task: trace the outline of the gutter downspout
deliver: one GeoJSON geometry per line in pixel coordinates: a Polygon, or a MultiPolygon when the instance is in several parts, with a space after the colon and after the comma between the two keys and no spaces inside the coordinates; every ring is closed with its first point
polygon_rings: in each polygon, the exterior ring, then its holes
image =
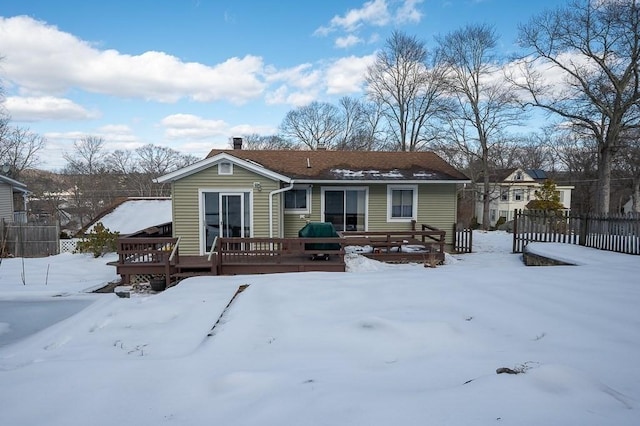
{"type": "Polygon", "coordinates": [[[278,189],[270,192],[269,195],[269,238],[273,238],[273,196],[293,189],[294,183],[291,179],[289,186],[284,188],[278,189]]]}

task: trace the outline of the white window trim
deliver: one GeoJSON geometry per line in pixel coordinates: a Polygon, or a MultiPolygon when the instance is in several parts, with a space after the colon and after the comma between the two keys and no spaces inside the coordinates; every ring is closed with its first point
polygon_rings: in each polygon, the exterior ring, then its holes
{"type": "Polygon", "coordinates": [[[282,203],[285,214],[311,214],[311,188],[307,186],[308,187],[304,187],[294,186],[292,190],[306,190],[306,205],[307,205],[306,209],[288,209],[285,207],[285,203],[286,191],[282,195],[282,203]]]}
{"type": "Polygon", "coordinates": [[[218,175],[233,175],[233,163],[229,161],[221,161],[218,165],[218,175]],[[224,164],[228,164],[229,166],[229,172],[223,172],[221,166],[224,164]]]}
{"type": "Polygon", "coordinates": [[[417,221],[418,205],[418,185],[387,185],[387,222],[406,222],[417,221]],[[392,217],[392,192],[395,190],[413,190],[413,195],[412,200],[413,206],[412,213],[412,217],[408,217],[396,218],[392,217]]]}

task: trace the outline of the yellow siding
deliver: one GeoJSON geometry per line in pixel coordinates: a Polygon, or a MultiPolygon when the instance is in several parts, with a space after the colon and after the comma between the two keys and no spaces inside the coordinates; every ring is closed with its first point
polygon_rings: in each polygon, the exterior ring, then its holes
{"type": "Polygon", "coordinates": [[[452,237],[453,226],[457,219],[457,185],[453,184],[440,184],[422,185],[419,189],[419,212],[417,221],[418,225],[426,224],[440,229],[446,231],[446,241],[449,245],[453,243],[453,235],[452,237]]]}
{"type": "MultiPolygon", "coordinates": [[[[456,184],[441,184],[424,184],[418,186],[418,206],[417,229],[421,229],[422,223],[438,228],[447,232],[447,244],[452,242],[451,231],[457,215],[457,197],[456,184]]],[[[387,222],[387,184],[369,185],[367,210],[368,216],[368,231],[411,230],[411,222],[387,222]]],[[[321,187],[328,187],[328,185],[314,185],[312,191],[312,213],[305,219],[300,219],[299,215],[284,215],[284,229],[286,237],[297,236],[298,231],[305,225],[306,220],[315,221],[322,221],[321,202],[321,187]]]]}
{"type": "MultiPolygon", "coordinates": [[[[253,196],[252,215],[252,237],[269,237],[269,193],[274,190],[279,189],[279,183],[237,166],[233,166],[233,175],[218,175],[217,165],[179,180],[172,184],[173,212],[173,230],[174,236],[181,236],[180,252],[184,254],[200,254],[200,244],[199,237],[200,231],[199,190],[217,190],[222,189],[251,191],[253,196]],[[262,190],[258,191],[253,188],[253,182],[260,182],[262,190]]],[[[274,195],[273,199],[274,235],[278,235],[278,228],[280,207],[279,203],[280,197],[274,195]]]]}
{"type": "Polygon", "coordinates": [[[320,185],[313,185],[311,193],[311,213],[306,215],[304,219],[300,219],[300,214],[283,214],[284,220],[284,237],[298,237],[298,231],[306,225],[307,221],[314,222],[318,222],[322,221],[320,209],[320,185]]]}
{"type": "Polygon", "coordinates": [[[2,182],[0,185],[0,219],[4,219],[9,222],[12,222],[14,218],[13,211],[13,195],[11,186],[8,185],[2,182]]]}

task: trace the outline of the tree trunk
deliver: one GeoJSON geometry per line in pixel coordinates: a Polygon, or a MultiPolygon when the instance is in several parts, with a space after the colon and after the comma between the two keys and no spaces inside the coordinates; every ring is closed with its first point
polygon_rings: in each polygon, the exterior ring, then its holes
{"type": "Polygon", "coordinates": [[[491,199],[490,188],[490,179],[487,169],[484,173],[483,200],[483,208],[482,229],[487,231],[490,227],[490,203],[491,199]]]}
{"type": "Polygon", "coordinates": [[[640,211],[640,176],[635,178],[634,179],[633,185],[632,202],[632,212],[639,213],[640,211]]]}
{"type": "Polygon", "coordinates": [[[603,214],[609,213],[610,199],[611,169],[612,157],[612,153],[610,149],[602,146],[599,152],[598,165],[597,199],[596,208],[596,213],[603,214]]]}

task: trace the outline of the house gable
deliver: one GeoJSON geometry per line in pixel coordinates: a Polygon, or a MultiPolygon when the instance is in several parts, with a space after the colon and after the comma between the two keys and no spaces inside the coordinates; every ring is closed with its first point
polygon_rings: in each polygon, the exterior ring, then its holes
{"type": "Polygon", "coordinates": [[[232,176],[233,165],[270,179],[289,183],[291,179],[287,176],[275,172],[255,162],[248,161],[226,153],[221,153],[217,155],[212,156],[181,169],[155,179],[157,183],[173,182],[203,171],[212,167],[219,167],[220,164],[232,164],[231,172],[226,170],[223,172],[217,171],[218,174],[222,174],[232,176]]]}
{"type": "Polygon", "coordinates": [[[517,168],[511,172],[503,181],[504,182],[512,184],[515,183],[530,183],[535,182],[535,179],[527,172],[520,168],[517,168]]]}

